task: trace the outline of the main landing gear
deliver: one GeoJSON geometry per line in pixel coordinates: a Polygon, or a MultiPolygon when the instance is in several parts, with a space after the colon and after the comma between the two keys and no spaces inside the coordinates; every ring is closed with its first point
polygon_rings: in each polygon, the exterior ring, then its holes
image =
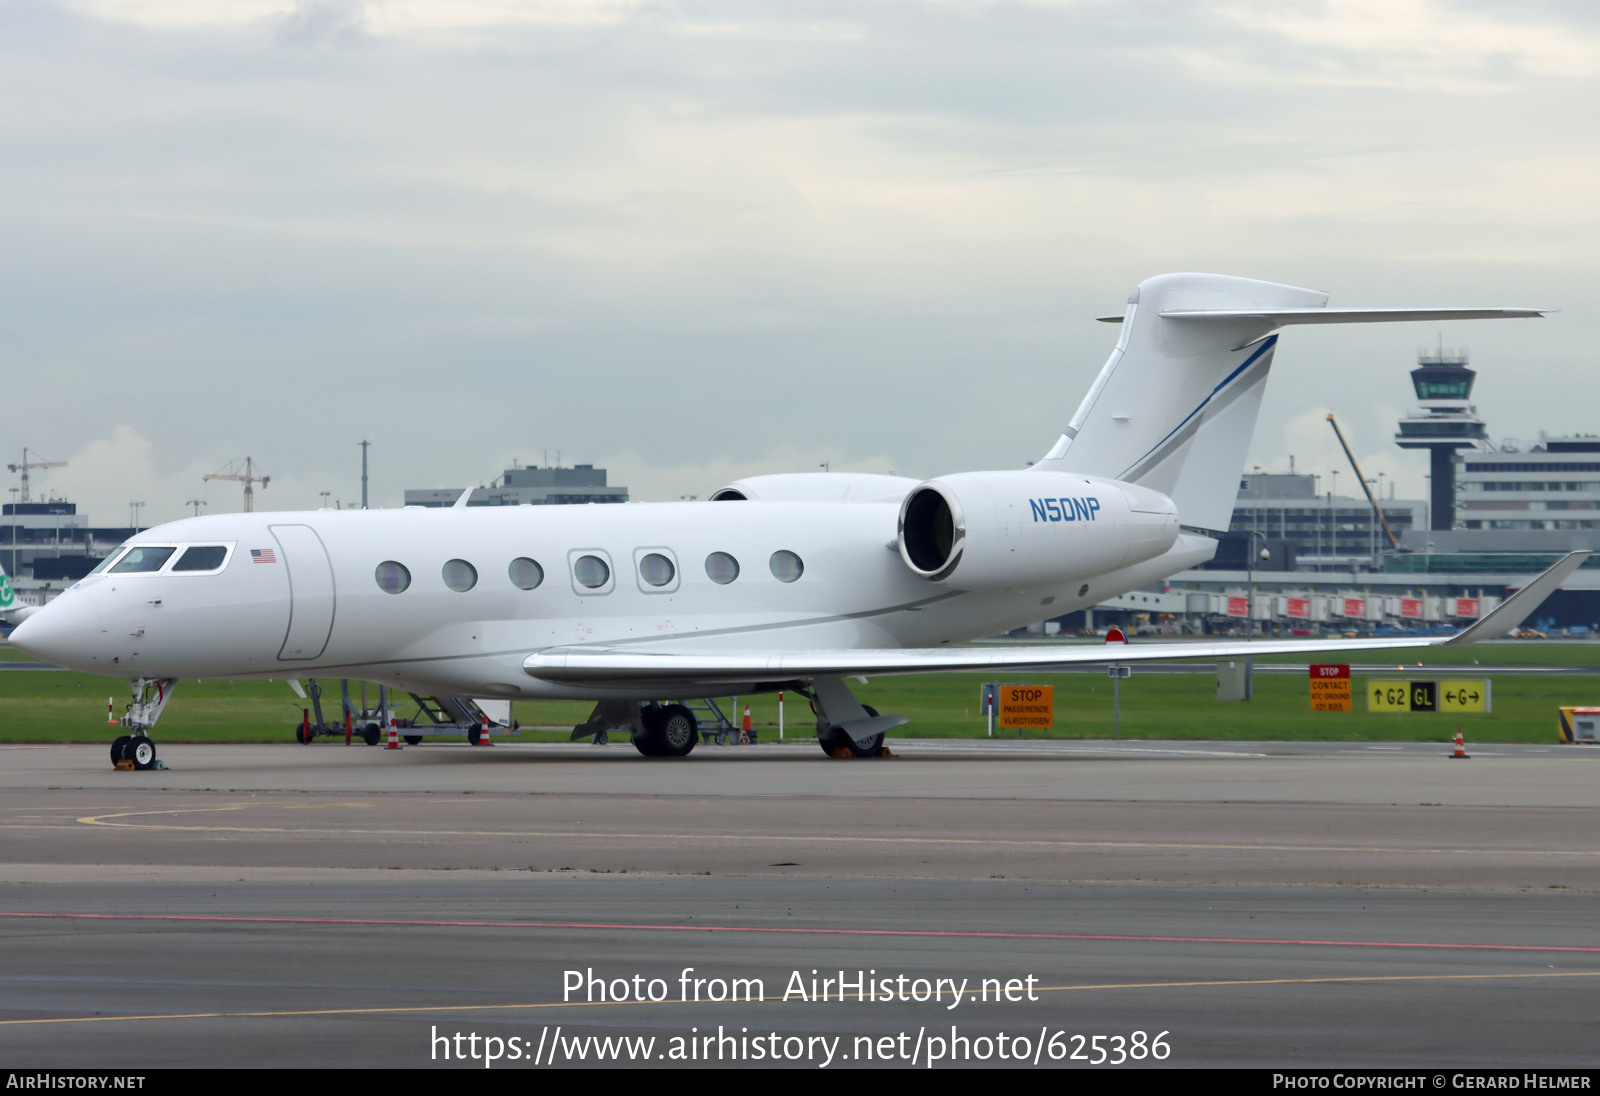
{"type": "Polygon", "coordinates": [[[646,757],[682,757],[690,753],[699,741],[698,724],[694,714],[683,705],[671,704],[664,706],[650,704],[641,711],[642,733],[636,733],[633,740],[636,749],[646,757]]]}
{"type": "Polygon", "coordinates": [[[886,731],[910,722],[907,717],[896,715],[883,716],[870,706],[861,706],[840,677],[815,679],[810,696],[817,718],[816,728],[819,747],[830,758],[868,758],[889,756],[885,743],[886,731]]]}
{"type": "Polygon", "coordinates": [[[690,753],[700,740],[698,721],[691,710],[678,703],[663,705],[653,701],[643,706],[633,700],[599,700],[588,719],[572,729],[571,741],[587,739],[597,745],[605,745],[612,732],[627,731],[635,748],[646,757],[682,757],[690,753]]]}
{"type": "Polygon", "coordinates": [[[117,736],[110,748],[110,758],[114,768],[144,770],[165,768],[157,758],[156,746],[148,733],[154,726],[169,700],[177,683],[177,678],[134,677],[129,679],[134,697],[119,725],[133,733],[117,736]]]}

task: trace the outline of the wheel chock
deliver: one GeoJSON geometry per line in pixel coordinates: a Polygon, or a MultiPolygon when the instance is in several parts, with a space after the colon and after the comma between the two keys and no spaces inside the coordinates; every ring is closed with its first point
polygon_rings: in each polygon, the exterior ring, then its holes
{"type": "Polygon", "coordinates": [[[886,744],[878,756],[881,758],[894,758],[898,756],[892,752],[886,744]]]}
{"type": "Polygon", "coordinates": [[[123,759],[115,763],[114,770],[119,771],[136,771],[136,765],[130,760],[123,759]]]}
{"type": "Polygon", "coordinates": [[[854,759],[855,755],[849,747],[845,746],[839,746],[833,750],[831,756],[835,759],[854,759]]]}
{"type": "Polygon", "coordinates": [[[157,758],[152,767],[155,770],[167,771],[167,767],[161,759],[157,758]]]}

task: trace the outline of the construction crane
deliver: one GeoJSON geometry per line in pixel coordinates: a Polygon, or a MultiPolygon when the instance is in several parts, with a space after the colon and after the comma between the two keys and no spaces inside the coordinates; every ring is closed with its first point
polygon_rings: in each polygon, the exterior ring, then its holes
{"type": "Polygon", "coordinates": [[[248,513],[253,512],[253,484],[260,483],[265,490],[271,476],[254,476],[252,458],[248,456],[243,459],[241,472],[239,460],[231,462],[223,472],[203,475],[203,481],[222,480],[240,481],[244,483],[243,496],[243,512],[248,513]]]}
{"type": "Polygon", "coordinates": [[[1337,423],[1334,414],[1328,413],[1327,418],[1369,501],[1394,551],[1402,550],[1399,542],[1389,525],[1379,502],[1375,497],[1337,423]]]}
{"type": "Polygon", "coordinates": [[[29,451],[26,447],[23,451],[23,460],[19,463],[12,463],[7,466],[10,472],[21,472],[19,502],[25,503],[30,501],[29,481],[29,469],[39,469],[66,466],[68,462],[62,461],[28,461],[29,451]]]}

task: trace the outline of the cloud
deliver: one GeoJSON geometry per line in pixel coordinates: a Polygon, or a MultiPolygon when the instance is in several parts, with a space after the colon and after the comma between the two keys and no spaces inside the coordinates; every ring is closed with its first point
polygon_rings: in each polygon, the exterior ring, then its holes
{"type": "MultiPolygon", "coordinates": [[[[1110,350],[1115,333],[1091,318],[1117,310],[1136,281],[1164,270],[1214,270],[1326,288],[1337,305],[1532,304],[1566,309],[1548,322],[1473,326],[1485,415],[1497,435],[1580,428],[1600,326],[1595,154],[1585,141],[1598,78],[1585,67],[1595,19],[1552,2],[1513,16],[1489,4],[1396,3],[1389,12],[1340,5],[889,2],[480,3],[183,3],[27,0],[0,8],[0,128],[0,230],[8,240],[0,303],[16,404],[57,408],[36,443],[48,453],[81,451],[127,422],[150,444],[152,506],[177,516],[205,473],[250,452],[276,477],[264,505],[306,506],[359,493],[359,438],[373,436],[373,501],[395,506],[406,487],[475,482],[543,449],[603,464],[644,498],[700,493],[749,469],[891,466],[919,475],[1021,464],[1047,450],[1110,350]]],[[[1385,328],[1286,332],[1256,439],[1264,465],[1314,458],[1283,426],[1326,406],[1347,423],[1364,462],[1410,468],[1368,407],[1407,403],[1412,348],[1435,331],[1385,328]]],[[[129,485],[105,496],[108,513],[126,506],[129,485]]]]}

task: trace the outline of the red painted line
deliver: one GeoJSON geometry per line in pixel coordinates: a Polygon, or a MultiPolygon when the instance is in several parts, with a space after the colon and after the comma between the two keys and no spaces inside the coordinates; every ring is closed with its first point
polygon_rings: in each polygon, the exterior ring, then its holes
{"type": "Polygon", "coordinates": [[[556,930],[560,929],[695,932],[1030,940],[1070,940],[1111,942],[1229,944],[1420,949],[1600,953],[1600,946],[1458,943],[1417,941],[1379,941],[1070,933],[1030,933],[948,930],[904,930],[884,929],[580,922],[544,922],[274,917],[0,911],[0,918],[157,921],[174,922],[425,927],[470,927],[556,930]]]}

